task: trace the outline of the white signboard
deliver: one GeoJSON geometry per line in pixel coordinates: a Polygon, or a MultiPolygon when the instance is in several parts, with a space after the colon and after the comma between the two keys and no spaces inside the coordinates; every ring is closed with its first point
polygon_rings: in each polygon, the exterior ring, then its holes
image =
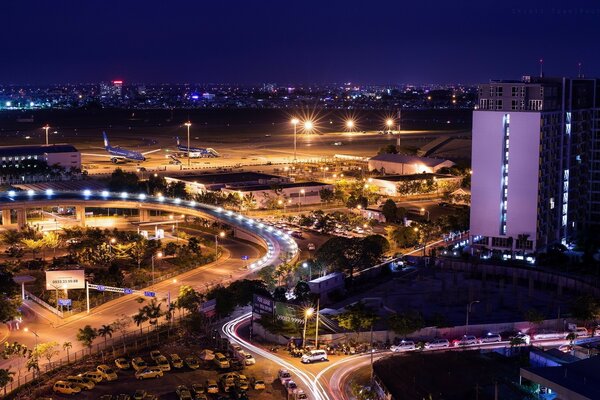
{"type": "Polygon", "coordinates": [[[84,269],[78,270],[70,270],[50,271],[46,271],[46,290],[63,289],[81,289],[85,288],[85,280],[84,269]]]}

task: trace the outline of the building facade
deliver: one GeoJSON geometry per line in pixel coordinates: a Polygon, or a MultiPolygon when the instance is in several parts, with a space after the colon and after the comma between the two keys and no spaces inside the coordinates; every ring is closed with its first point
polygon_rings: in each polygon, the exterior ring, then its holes
{"type": "Polygon", "coordinates": [[[524,77],[523,81],[495,81],[479,86],[479,103],[473,114],[471,234],[475,247],[502,250],[508,253],[524,254],[546,249],[550,245],[558,243],[565,244],[580,231],[600,222],[600,111],[599,107],[600,80],[581,78],[538,78],[524,77]]]}

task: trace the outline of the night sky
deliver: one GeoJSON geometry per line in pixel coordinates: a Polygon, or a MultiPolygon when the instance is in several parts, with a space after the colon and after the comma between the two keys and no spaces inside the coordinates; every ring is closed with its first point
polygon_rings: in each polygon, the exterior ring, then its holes
{"type": "Polygon", "coordinates": [[[546,75],[577,75],[577,62],[583,62],[583,71],[588,75],[600,76],[600,2],[540,0],[533,1],[457,0],[319,0],[290,1],[286,0],[86,0],[7,0],[0,3],[0,83],[36,84],[96,82],[120,78],[127,82],[230,83],[252,84],[264,82],[301,83],[357,82],[362,84],[480,82],[493,78],[518,78],[524,74],[538,74],[538,59],[543,58],[546,75]]]}

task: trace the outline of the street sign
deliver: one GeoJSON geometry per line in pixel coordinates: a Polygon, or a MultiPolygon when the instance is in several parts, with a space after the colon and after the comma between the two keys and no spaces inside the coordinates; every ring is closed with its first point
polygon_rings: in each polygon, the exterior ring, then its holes
{"type": "Polygon", "coordinates": [[[245,255],[241,256],[241,259],[243,260],[247,260],[250,258],[248,257],[250,256],[245,255]]]}
{"type": "Polygon", "coordinates": [[[125,288],[123,292],[125,294],[131,294],[135,291],[133,289],[125,288]]]}
{"type": "Polygon", "coordinates": [[[71,306],[72,304],[72,300],[70,299],[60,299],[59,297],[58,301],[58,305],[61,306],[71,306]]]}
{"type": "Polygon", "coordinates": [[[155,297],[156,295],[156,293],[152,291],[144,291],[144,296],[149,297],[155,297]]]}
{"type": "MultiPolygon", "coordinates": [[[[96,288],[96,290],[101,291],[105,291],[105,286],[101,285],[97,285],[96,288]]],[[[91,288],[91,285],[90,286],[91,288]]]]}

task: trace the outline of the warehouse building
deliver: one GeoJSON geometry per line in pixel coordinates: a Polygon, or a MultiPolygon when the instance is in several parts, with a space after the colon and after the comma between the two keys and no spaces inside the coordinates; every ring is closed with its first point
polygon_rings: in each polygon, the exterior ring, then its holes
{"type": "Polygon", "coordinates": [[[34,160],[45,161],[49,166],[58,165],[68,170],[72,168],[81,169],[81,154],[73,145],[67,144],[52,144],[50,145],[36,145],[14,146],[4,146],[0,147],[0,161],[3,166],[16,165],[20,165],[29,160],[34,160]]]}
{"type": "Polygon", "coordinates": [[[400,154],[379,154],[369,159],[368,164],[369,171],[375,170],[382,174],[395,174],[404,175],[430,173],[435,173],[439,170],[446,167],[451,167],[456,164],[449,160],[400,154]]]}

